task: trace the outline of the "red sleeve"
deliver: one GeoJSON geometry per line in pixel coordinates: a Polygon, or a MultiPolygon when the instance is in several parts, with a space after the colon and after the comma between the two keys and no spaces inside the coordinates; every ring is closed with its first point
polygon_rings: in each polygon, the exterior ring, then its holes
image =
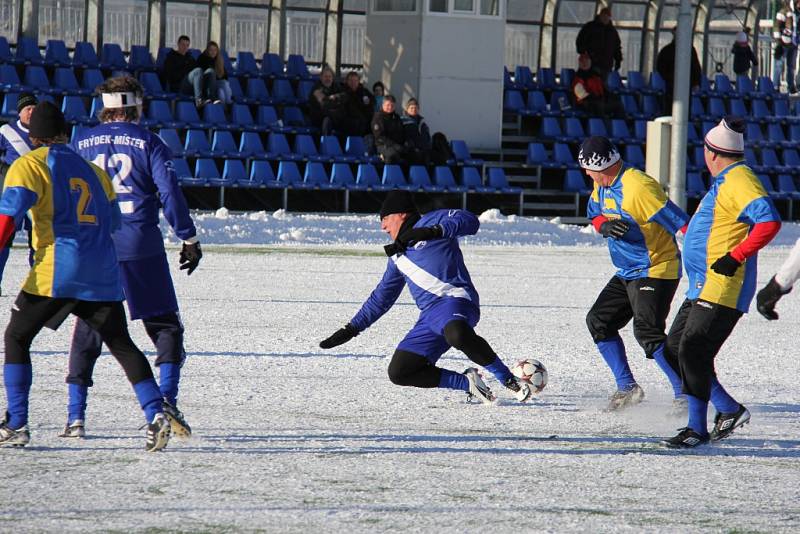
{"type": "Polygon", "coordinates": [[[687,231],[688,227],[688,223],[686,224],[680,228],[680,232],[685,235],[687,231]]]}
{"type": "Polygon", "coordinates": [[[7,244],[9,240],[15,229],[15,223],[14,218],[7,215],[0,215],[0,248],[4,248],[7,244]]]}
{"type": "Polygon", "coordinates": [[[608,218],[602,215],[599,215],[592,219],[592,224],[597,232],[600,233],[600,228],[603,223],[608,221],[608,218]]]}
{"type": "Polygon", "coordinates": [[[753,255],[766,245],[773,239],[780,229],[781,225],[781,221],[770,221],[768,222],[758,223],[754,225],[747,238],[731,251],[731,256],[736,260],[741,263],[746,259],[753,255]]]}

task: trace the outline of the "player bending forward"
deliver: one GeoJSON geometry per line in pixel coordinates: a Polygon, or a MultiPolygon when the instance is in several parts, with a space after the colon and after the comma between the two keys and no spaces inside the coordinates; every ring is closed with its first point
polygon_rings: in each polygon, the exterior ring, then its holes
{"type": "Polygon", "coordinates": [[[420,216],[409,192],[391,191],[380,208],[381,229],[389,234],[394,243],[385,247],[389,260],[383,278],[359,311],[348,324],[320,343],[321,348],[328,349],[345,343],[373,324],[392,307],[406,284],[421,312],[416,324],[399,344],[389,364],[388,373],[392,383],[405,386],[461,390],[485,403],[492,403],[496,397],[482,379],[477,368],[469,368],[461,374],[434,365],[451,346],[465,353],[469,359],[488,370],[523,403],[532,395],[530,387],[513,376],[509,369],[498,357],[486,341],[475,333],[474,328],[480,319],[479,297],[471,281],[458,244],[458,237],[476,234],[480,223],[472,213],[462,210],[436,210],[420,216]]]}

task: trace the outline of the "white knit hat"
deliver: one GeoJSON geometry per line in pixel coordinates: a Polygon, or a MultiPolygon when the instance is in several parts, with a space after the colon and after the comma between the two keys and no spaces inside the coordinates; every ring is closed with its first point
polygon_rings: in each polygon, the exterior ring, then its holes
{"type": "Polygon", "coordinates": [[[746,43],[748,42],[748,38],[746,33],[742,31],[737,34],[736,38],[736,42],[739,43],[746,43]]]}
{"type": "Polygon", "coordinates": [[[707,148],[713,152],[725,155],[735,156],[744,154],[744,140],[745,122],[743,118],[732,116],[727,116],[721,120],[719,124],[713,128],[706,134],[704,142],[707,148]]]}

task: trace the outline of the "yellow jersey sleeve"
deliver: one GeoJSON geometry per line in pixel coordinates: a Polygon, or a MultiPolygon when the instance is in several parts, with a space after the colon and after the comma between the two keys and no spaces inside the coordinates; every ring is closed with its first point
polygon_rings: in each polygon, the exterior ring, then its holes
{"type": "Polygon", "coordinates": [[[4,185],[4,190],[14,187],[18,187],[26,189],[36,194],[37,198],[40,199],[44,196],[49,178],[49,170],[46,163],[47,159],[48,149],[45,147],[31,152],[24,156],[17,159],[9,168],[6,174],[4,185]]]}
{"type": "Polygon", "coordinates": [[[640,225],[646,224],[664,207],[668,200],[666,194],[656,180],[636,169],[629,169],[622,177],[622,209],[626,212],[640,225]]]}

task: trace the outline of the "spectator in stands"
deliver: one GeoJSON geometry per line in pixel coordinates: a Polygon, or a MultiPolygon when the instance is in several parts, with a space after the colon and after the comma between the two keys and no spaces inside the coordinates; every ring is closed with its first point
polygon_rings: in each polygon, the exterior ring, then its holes
{"type": "Polygon", "coordinates": [[[199,107],[210,101],[216,99],[216,76],[214,70],[210,68],[205,70],[199,68],[195,59],[189,54],[190,40],[188,36],[182,34],[178,40],[178,48],[170,51],[166,58],[164,66],[164,77],[170,91],[186,94],[193,94],[196,105],[199,107]]]}
{"type": "Polygon", "coordinates": [[[749,44],[748,36],[743,30],[737,34],[736,40],[732,48],[732,53],[734,58],[733,65],[735,75],[749,75],[750,67],[758,65],[758,61],[752,49],[749,44]]]}
{"type": "Polygon", "coordinates": [[[369,134],[371,120],[374,113],[374,96],[361,83],[360,76],[357,72],[352,71],[347,74],[342,96],[343,100],[343,113],[341,124],[336,126],[339,133],[344,136],[364,136],[369,134]]]}
{"type": "Polygon", "coordinates": [[[584,110],[589,116],[604,117],[622,117],[626,114],[618,96],[608,93],[601,77],[592,67],[592,62],[589,54],[584,53],[578,57],[578,68],[573,79],[571,91],[576,108],[584,110]]]}
{"type": "Polygon", "coordinates": [[[217,43],[213,41],[209,41],[206,48],[197,60],[198,67],[205,72],[209,69],[213,70],[215,74],[215,80],[216,90],[214,99],[215,103],[220,102],[227,104],[232,104],[232,93],[230,85],[228,81],[223,58],[217,43]]]}
{"type": "MultiPolygon", "coordinates": [[[[666,112],[672,109],[675,61],[675,31],[673,28],[673,40],[659,51],[656,61],[656,70],[661,76],[665,82],[666,89],[663,108],[666,112]]],[[[699,88],[702,72],[696,48],[692,44],[692,52],[690,76],[690,87],[692,90],[699,88]]]]}
{"type": "Polygon", "coordinates": [[[793,36],[795,28],[795,14],[791,7],[790,0],[782,0],[773,20],[773,53],[774,59],[772,81],[776,89],[780,91],[781,83],[781,77],[785,68],[788,91],[793,94],[797,92],[795,80],[795,65],[797,48],[793,42],[793,36]]]}
{"type": "Polygon", "coordinates": [[[385,93],[385,85],[380,81],[378,81],[373,84],[372,91],[374,97],[375,103],[375,111],[380,111],[382,108],[383,100],[385,93]]]}
{"type": "Polygon", "coordinates": [[[430,160],[430,154],[432,147],[432,140],[429,128],[422,115],[419,114],[419,106],[418,101],[414,98],[410,98],[406,104],[405,111],[402,121],[404,127],[407,144],[410,150],[415,153],[413,159],[422,162],[427,165],[430,160]]]}
{"type": "Polygon", "coordinates": [[[388,94],[383,97],[382,109],[374,114],[371,125],[371,131],[373,136],[375,148],[383,161],[388,164],[404,163],[407,155],[406,136],[404,127],[401,118],[395,111],[396,98],[388,94]]]}
{"type": "Polygon", "coordinates": [[[321,72],[319,80],[312,89],[308,104],[309,114],[312,124],[316,127],[321,129],[323,135],[327,135],[341,122],[342,114],[341,110],[342,99],[338,95],[342,93],[342,88],[335,80],[335,72],[328,66],[324,66],[321,72]]]}
{"type": "Polygon", "coordinates": [[[576,39],[577,54],[589,54],[594,68],[605,82],[611,70],[619,70],[623,59],[621,48],[621,40],[612,22],[612,16],[611,9],[607,7],[601,10],[597,16],[582,27],[576,39]]]}

